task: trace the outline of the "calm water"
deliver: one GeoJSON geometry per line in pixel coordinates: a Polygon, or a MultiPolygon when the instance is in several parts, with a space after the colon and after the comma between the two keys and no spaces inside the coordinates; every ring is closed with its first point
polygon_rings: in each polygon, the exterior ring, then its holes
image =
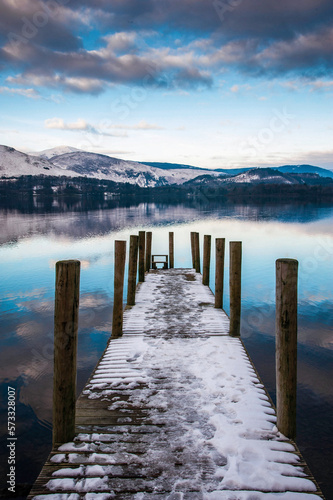
{"type": "MultiPolygon", "coordinates": [[[[56,260],[75,258],[81,260],[81,283],[78,376],[78,391],[82,388],[105,347],[111,328],[113,284],[113,251],[115,238],[129,240],[129,235],[141,230],[153,230],[153,253],[168,253],[168,230],[175,232],[175,267],[191,267],[190,244],[190,231],[199,231],[202,239],[203,234],[243,241],[242,317],[242,336],[252,358],[274,401],[275,394],[274,341],[275,260],[284,256],[299,259],[298,431],[298,445],[328,499],[333,497],[332,463],[333,393],[332,377],[333,321],[333,293],[332,286],[333,264],[333,207],[285,205],[262,206],[236,205],[163,205],[143,203],[139,205],[87,211],[44,212],[40,210],[30,213],[12,209],[0,211],[0,283],[1,317],[0,331],[1,433],[1,479],[8,473],[6,444],[7,408],[6,404],[8,386],[16,388],[16,437],[16,462],[17,498],[25,498],[51,448],[53,333],[54,267],[56,260]]],[[[228,261],[227,257],[224,304],[228,313],[228,261]]],[[[6,481],[2,481],[3,496],[7,496],[6,481]]]]}

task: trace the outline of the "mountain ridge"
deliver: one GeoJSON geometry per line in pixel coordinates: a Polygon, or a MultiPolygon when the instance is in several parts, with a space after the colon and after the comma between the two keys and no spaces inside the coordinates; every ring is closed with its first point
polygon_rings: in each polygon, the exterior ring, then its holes
{"type": "Polygon", "coordinates": [[[95,179],[101,181],[105,180],[120,184],[130,184],[145,188],[182,185],[187,186],[195,185],[248,183],[293,184],[321,184],[325,178],[333,179],[333,171],[310,165],[286,165],[277,167],[226,169],[210,169],[181,164],[161,162],[140,162],[129,160],[125,160],[101,154],[84,151],[67,146],[62,146],[42,151],[33,155],[20,152],[10,147],[2,145],[0,149],[0,177],[5,178],[12,178],[20,176],[36,176],[40,175],[72,178],[79,177],[95,179]]]}

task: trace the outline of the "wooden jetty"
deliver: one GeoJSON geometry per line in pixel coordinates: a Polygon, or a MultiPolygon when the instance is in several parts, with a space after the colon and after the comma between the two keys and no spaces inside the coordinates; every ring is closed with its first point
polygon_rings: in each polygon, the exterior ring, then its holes
{"type": "MultiPolygon", "coordinates": [[[[110,339],[104,353],[76,403],[75,430],[73,438],[67,442],[56,443],[28,498],[43,500],[113,499],[226,500],[282,499],[287,500],[313,500],[324,498],[294,442],[280,433],[276,426],[276,411],[238,335],[230,336],[230,320],[221,307],[216,307],[216,298],[195,269],[151,269],[137,287],[134,305],[127,306],[123,314],[122,335],[110,339]]],[[[215,248],[222,248],[220,240],[215,248]]],[[[193,237],[192,248],[196,245],[193,237]]]]}

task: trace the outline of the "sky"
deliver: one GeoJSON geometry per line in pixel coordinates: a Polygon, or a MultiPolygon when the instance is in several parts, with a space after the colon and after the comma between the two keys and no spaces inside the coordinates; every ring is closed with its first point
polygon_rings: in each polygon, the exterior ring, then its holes
{"type": "Polygon", "coordinates": [[[333,4],[331,0],[78,0],[0,0],[0,143],[25,152],[33,152],[64,145],[130,160],[170,162],[213,168],[259,167],[306,163],[333,169],[333,4]]]}

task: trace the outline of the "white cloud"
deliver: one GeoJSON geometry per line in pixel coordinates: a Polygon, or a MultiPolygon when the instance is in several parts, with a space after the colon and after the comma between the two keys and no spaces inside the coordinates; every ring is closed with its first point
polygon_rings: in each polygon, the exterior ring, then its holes
{"type": "Polygon", "coordinates": [[[80,118],[75,122],[71,123],[65,123],[63,119],[55,117],[45,120],[45,127],[50,129],[71,130],[83,130],[88,131],[90,127],[86,121],[80,118]]]}
{"type": "Polygon", "coordinates": [[[117,129],[136,130],[162,130],[165,128],[156,124],[152,124],[145,121],[146,120],[142,120],[136,124],[132,125],[117,124],[113,124],[107,125],[107,128],[117,129]]]}
{"type": "Polygon", "coordinates": [[[39,92],[34,89],[30,88],[25,88],[27,89],[20,88],[16,89],[7,87],[6,86],[2,86],[1,88],[0,86],[0,93],[7,93],[15,95],[20,95],[29,98],[36,99],[40,99],[41,97],[39,93],[39,92]]]}
{"type": "Polygon", "coordinates": [[[310,86],[312,86],[311,92],[312,91],[322,90],[325,91],[333,91],[333,82],[332,80],[328,81],[318,80],[314,82],[311,82],[310,86]]]}
{"type": "Polygon", "coordinates": [[[105,123],[97,126],[90,124],[85,120],[79,117],[75,122],[67,123],[61,118],[57,117],[53,117],[45,120],[44,124],[45,128],[52,129],[71,131],[78,132],[84,132],[88,134],[100,135],[101,136],[121,137],[125,137],[128,135],[125,133],[110,133],[105,131],[105,123]]]}

